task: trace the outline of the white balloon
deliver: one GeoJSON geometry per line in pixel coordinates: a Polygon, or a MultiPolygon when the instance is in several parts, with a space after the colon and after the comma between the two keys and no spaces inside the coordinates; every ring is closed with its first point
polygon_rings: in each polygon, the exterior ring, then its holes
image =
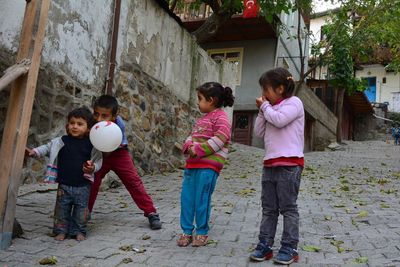
{"type": "Polygon", "coordinates": [[[122,132],[118,125],[110,121],[102,121],[97,123],[91,128],[89,138],[94,147],[100,151],[105,152],[110,152],[116,150],[120,146],[122,139],[122,132]]]}

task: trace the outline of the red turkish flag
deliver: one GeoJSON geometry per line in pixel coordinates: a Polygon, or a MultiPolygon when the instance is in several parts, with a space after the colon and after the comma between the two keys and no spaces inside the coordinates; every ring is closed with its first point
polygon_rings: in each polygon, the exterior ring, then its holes
{"type": "Polygon", "coordinates": [[[258,16],[259,8],[259,7],[256,0],[243,0],[244,7],[243,14],[243,18],[253,18],[258,16]]]}

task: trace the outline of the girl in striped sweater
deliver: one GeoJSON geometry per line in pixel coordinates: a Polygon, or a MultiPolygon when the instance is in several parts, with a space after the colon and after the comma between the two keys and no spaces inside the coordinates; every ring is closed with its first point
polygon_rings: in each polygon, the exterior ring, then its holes
{"type": "Polygon", "coordinates": [[[198,96],[198,105],[200,112],[206,114],[196,122],[191,134],[186,140],[183,146],[183,152],[187,157],[181,194],[181,211],[180,222],[183,232],[180,236],[177,242],[178,246],[186,247],[192,242],[192,246],[203,246],[207,243],[209,226],[208,223],[211,211],[211,197],[215,187],[217,179],[227,157],[229,144],[231,135],[231,125],[227,115],[220,107],[232,106],[234,102],[234,97],[231,88],[222,86],[221,84],[214,82],[208,82],[197,88],[198,96]],[[191,238],[195,227],[192,223],[196,217],[196,239],[191,238]]]}

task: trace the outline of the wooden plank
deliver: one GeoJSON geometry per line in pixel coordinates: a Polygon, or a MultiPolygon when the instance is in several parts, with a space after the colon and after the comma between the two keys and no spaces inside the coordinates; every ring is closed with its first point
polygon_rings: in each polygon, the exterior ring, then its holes
{"type": "Polygon", "coordinates": [[[30,64],[30,60],[29,59],[25,59],[20,62],[12,66],[6,70],[4,75],[0,78],[0,91],[7,87],[7,86],[15,80],[22,75],[26,74],[28,72],[30,64]]]}
{"type": "MultiPolygon", "coordinates": [[[[11,150],[8,146],[8,151],[12,151],[11,155],[6,157],[4,161],[11,165],[7,173],[0,173],[0,183],[7,183],[7,197],[6,202],[3,202],[4,197],[0,195],[2,197],[0,205],[0,217],[1,221],[0,232],[4,237],[0,241],[0,249],[8,247],[11,242],[11,238],[7,240],[12,232],[17,197],[20,181],[26,144],[36,87],[41,58],[41,54],[45,32],[49,8],[50,4],[50,0],[37,1],[33,0],[27,3],[27,6],[31,5],[41,5],[40,14],[39,19],[35,16],[36,12],[32,15],[36,17],[31,21],[39,20],[38,29],[34,38],[34,43],[33,50],[24,43],[21,43],[21,48],[23,52],[32,51],[31,57],[32,63],[28,75],[19,78],[13,89],[21,93],[12,94],[14,98],[10,102],[4,131],[14,132],[13,140],[11,150]],[[15,130],[7,129],[7,122],[10,122],[10,118],[15,116],[9,111],[13,109],[11,103],[18,103],[18,116],[15,130]]],[[[28,41],[31,45],[32,35],[30,38],[25,37],[21,40],[28,41]]],[[[0,156],[3,152],[4,138],[3,138],[0,156]]],[[[23,27],[26,26],[24,18],[23,27]]],[[[32,32],[33,27],[27,34],[32,32]]],[[[22,56],[22,52],[17,55],[22,56]]],[[[34,23],[29,25],[36,25],[34,23]]],[[[32,14],[28,14],[30,17],[32,14]]]]}
{"type": "MultiPolygon", "coordinates": [[[[25,79],[22,77],[16,80],[12,87],[9,100],[7,113],[5,123],[0,150],[0,157],[1,159],[0,164],[0,233],[2,233],[2,223],[5,211],[5,205],[7,198],[7,194],[9,183],[9,176],[11,168],[13,151],[15,138],[17,134],[17,123],[20,117],[21,111],[20,107],[21,91],[20,89],[25,79]]],[[[22,26],[20,41],[20,44],[17,56],[17,61],[23,58],[29,58],[29,47],[26,43],[31,44],[34,21],[37,8],[35,0],[33,1],[27,2],[25,11],[24,20],[22,26]]]]}

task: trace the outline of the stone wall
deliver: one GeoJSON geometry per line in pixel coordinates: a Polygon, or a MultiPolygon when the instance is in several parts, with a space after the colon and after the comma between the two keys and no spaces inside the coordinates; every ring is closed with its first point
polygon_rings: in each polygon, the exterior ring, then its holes
{"type": "MultiPolygon", "coordinates": [[[[235,67],[228,63],[216,64],[196,43],[189,33],[185,30],[152,0],[124,1],[121,12],[121,26],[117,57],[118,64],[114,82],[114,91],[120,105],[120,114],[126,121],[126,132],[129,142],[129,147],[140,174],[165,172],[181,166],[184,161],[175,144],[180,143],[187,137],[195,119],[199,114],[197,110],[195,87],[206,81],[217,81],[231,87],[235,80],[235,67]]],[[[65,133],[66,115],[73,108],[82,105],[91,106],[95,97],[102,94],[108,63],[107,50],[109,46],[111,27],[111,0],[104,3],[90,0],[92,8],[85,8],[86,3],[70,3],[66,1],[52,1],[46,33],[46,41],[44,46],[27,146],[32,147],[43,144],[55,137],[65,133]],[[99,21],[100,10],[106,10],[99,21]]],[[[0,23],[0,35],[7,32],[7,40],[0,39],[0,72],[15,63],[15,56],[19,36],[15,31],[15,22],[10,30],[7,23],[0,23]]],[[[25,182],[37,182],[43,178],[45,160],[27,159],[23,177],[25,182]]],[[[4,120],[8,103],[9,91],[3,90],[0,94],[0,138],[4,125],[4,120]]],[[[21,23],[24,6],[13,2],[7,4],[9,9],[13,6],[21,23]]],[[[0,11],[2,17],[0,21],[7,22],[7,16],[14,15],[0,11]]],[[[4,0],[0,0],[0,6],[6,5],[4,0]]]]}
{"type": "Polygon", "coordinates": [[[173,169],[182,165],[182,157],[180,152],[175,146],[175,142],[181,143],[185,140],[194,121],[194,117],[199,113],[191,107],[188,103],[181,100],[176,96],[170,93],[163,84],[142,71],[138,65],[129,65],[120,70],[116,94],[120,104],[120,114],[126,122],[126,131],[130,149],[133,153],[134,158],[138,168],[143,172],[164,172],[173,169]]]}
{"type": "MultiPolygon", "coordinates": [[[[357,141],[376,140],[380,139],[381,140],[385,140],[387,136],[387,133],[390,128],[389,124],[385,124],[385,121],[380,119],[375,118],[372,114],[358,114],[355,118],[354,140],[357,141]]],[[[385,115],[378,113],[378,115],[383,117],[385,115]]],[[[374,112],[377,112],[376,108],[374,112]]]]}
{"type": "MultiPolygon", "coordinates": [[[[40,69],[31,119],[27,147],[34,147],[45,143],[57,136],[65,134],[66,116],[69,111],[74,108],[83,105],[90,106],[95,97],[100,94],[100,90],[80,83],[68,76],[61,70],[47,64],[43,64],[40,69]]],[[[35,160],[37,159],[27,159],[23,173],[23,178],[25,183],[34,183],[43,179],[45,159],[35,160]]],[[[0,92],[0,138],[2,135],[8,105],[9,93],[9,88],[0,92]]],[[[6,67],[13,64],[14,56],[9,52],[8,57],[4,51],[0,49],[0,74],[6,69],[6,67]]]]}

